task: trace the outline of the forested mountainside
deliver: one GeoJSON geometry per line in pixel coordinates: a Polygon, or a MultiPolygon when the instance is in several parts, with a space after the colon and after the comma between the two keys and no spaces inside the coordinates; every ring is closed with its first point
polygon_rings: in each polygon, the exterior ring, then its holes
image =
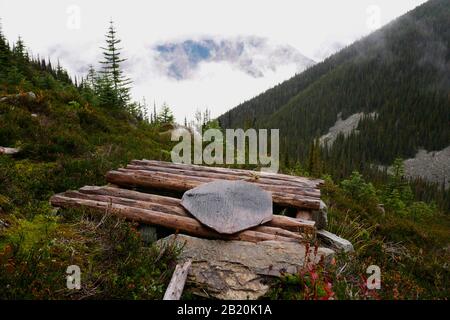
{"type": "Polygon", "coordinates": [[[357,113],[365,113],[355,131],[351,134],[338,136],[334,143],[322,148],[323,157],[327,162],[330,171],[337,167],[342,176],[355,169],[362,170],[364,166],[375,164],[391,165],[396,157],[413,158],[420,148],[427,150],[441,150],[450,145],[450,0],[431,0],[379,30],[347,47],[334,55],[283,83],[240,105],[219,117],[222,128],[250,127],[261,128],[280,128],[281,149],[284,163],[294,163],[299,160],[306,162],[313,140],[324,136],[340,117],[344,119],[357,113]]]}

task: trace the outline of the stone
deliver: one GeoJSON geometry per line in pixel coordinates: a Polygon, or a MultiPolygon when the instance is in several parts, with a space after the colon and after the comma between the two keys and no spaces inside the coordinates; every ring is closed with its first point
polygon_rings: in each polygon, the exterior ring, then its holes
{"type": "Polygon", "coordinates": [[[321,200],[320,202],[320,206],[319,210],[313,210],[311,213],[311,220],[315,221],[316,223],[316,228],[319,229],[324,229],[326,228],[328,223],[327,214],[327,207],[325,203],[321,200]]]}
{"type": "Polygon", "coordinates": [[[35,100],[37,97],[35,93],[30,91],[31,92],[27,92],[26,94],[27,98],[29,98],[31,100],[35,100]]]}
{"type": "Polygon", "coordinates": [[[325,230],[317,230],[317,235],[322,241],[328,245],[333,249],[337,251],[349,252],[353,252],[354,248],[351,242],[325,230]]]}
{"type": "Polygon", "coordinates": [[[20,94],[14,94],[5,96],[1,98],[0,97],[0,102],[9,102],[14,103],[18,101],[22,98],[25,98],[29,100],[33,101],[37,99],[37,97],[35,93],[30,91],[24,94],[18,93],[20,94]]]}
{"type": "Polygon", "coordinates": [[[292,242],[268,241],[256,243],[241,241],[208,240],[180,234],[172,235],[156,242],[160,245],[174,242],[183,248],[177,263],[193,260],[188,277],[187,289],[195,295],[220,299],[257,299],[265,295],[270,288],[270,280],[287,273],[294,274],[305,268],[308,264],[317,263],[322,259],[326,263],[330,262],[334,254],[334,250],[319,247],[315,255],[314,248],[310,248],[307,255],[305,244],[292,242]]]}
{"type": "MultiPolygon", "coordinates": [[[[4,220],[0,220],[0,229],[8,228],[9,226],[9,224],[8,223],[3,221],[4,220]]],[[[0,211],[1,213],[1,209],[0,207],[0,211]]]]}
{"type": "Polygon", "coordinates": [[[220,233],[227,234],[231,234],[262,224],[271,220],[273,216],[272,207],[272,198],[270,193],[263,190],[254,184],[242,181],[232,181],[218,180],[213,182],[201,185],[184,193],[182,198],[181,205],[185,208],[197,219],[202,223],[220,233]]]}

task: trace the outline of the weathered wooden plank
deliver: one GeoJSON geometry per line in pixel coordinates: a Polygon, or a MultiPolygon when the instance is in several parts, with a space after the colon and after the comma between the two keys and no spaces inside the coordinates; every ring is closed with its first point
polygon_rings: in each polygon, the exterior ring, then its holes
{"type": "Polygon", "coordinates": [[[196,236],[215,239],[238,240],[254,242],[274,240],[277,241],[297,242],[298,240],[281,236],[269,234],[251,230],[246,230],[235,234],[229,235],[221,234],[204,226],[199,222],[192,218],[163,213],[152,210],[131,207],[118,204],[84,199],[73,198],[62,195],[55,195],[49,200],[53,206],[64,208],[86,208],[104,214],[108,212],[125,218],[129,220],[153,225],[157,225],[187,233],[196,236]]]}
{"type": "Polygon", "coordinates": [[[166,290],[163,300],[179,300],[181,297],[187,278],[189,270],[191,266],[192,260],[188,260],[183,264],[177,264],[174,272],[170,282],[166,290]]]}
{"type": "Polygon", "coordinates": [[[179,169],[183,169],[195,171],[212,172],[229,174],[246,175],[250,177],[262,177],[270,179],[284,181],[294,183],[298,183],[301,185],[307,184],[316,187],[321,185],[325,182],[320,179],[313,179],[277,173],[263,172],[249,170],[229,168],[219,167],[213,167],[189,164],[180,164],[169,162],[160,161],[154,160],[145,160],[133,160],[130,164],[137,165],[142,165],[162,167],[179,169]]]}
{"type": "Polygon", "coordinates": [[[0,146],[0,154],[11,155],[12,155],[16,154],[20,152],[20,150],[19,148],[15,148],[3,147],[0,146]]]}
{"type": "MultiPolygon", "coordinates": [[[[97,200],[105,202],[111,202],[119,204],[125,204],[138,207],[145,209],[153,209],[157,211],[169,212],[185,216],[191,216],[180,204],[181,199],[151,194],[125,189],[115,188],[107,186],[100,187],[86,186],[81,188],[79,193],[95,196],[103,196],[101,197],[92,197],[87,199],[97,200]],[[132,204],[129,200],[135,200],[132,204]]],[[[304,228],[314,228],[316,222],[299,219],[295,219],[290,217],[278,215],[273,215],[272,220],[264,224],[268,226],[297,231],[304,228]]]]}
{"type": "Polygon", "coordinates": [[[313,197],[321,197],[320,189],[315,188],[308,184],[304,183],[294,183],[287,181],[278,180],[274,179],[270,179],[249,174],[237,174],[221,173],[205,171],[197,171],[193,170],[162,167],[147,165],[127,165],[125,169],[129,170],[150,171],[148,172],[166,173],[184,176],[185,177],[200,177],[212,179],[229,180],[241,180],[254,183],[263,186],[272,187],[271,190],[278,191],[284,191],[296,193],[313,197]]]}
{"type": "MultiPolygon", "coordinates": [[[[211,182],[216,180],[200,177],[195,178],[189,177],[177,176],[175,177],[165,173],[152,173],[143,171],[123,169],[119,171],[109,171],[106,176],[107,181],[111,183],[126,187],[144,187],[163,190],[184,192],[205,183],[211,182]]],[[[273,202],[282,206],[298,208],[305,208],[317,210],[320,208],[320,198],[306,196],[283,192],[278,192],[269,190],[265,187],[261,188],[272,193],[273,202]]]]}

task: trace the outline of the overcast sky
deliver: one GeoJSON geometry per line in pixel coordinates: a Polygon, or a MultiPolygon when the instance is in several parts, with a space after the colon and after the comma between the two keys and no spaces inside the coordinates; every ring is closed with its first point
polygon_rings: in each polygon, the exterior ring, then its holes
{"type": "Polygon", "coordinates": [[[100,49],[110,18],[114,20],[127,58],[126,71],[134,81],[133,95],[136,100],[145,97],[149,104],[166,102],[172,107],[178,121],[182,122],[184,117],[192,118],[195,109],[209,108],[216,116],[301,71],[310,64],[321,60],[330,54],[426,1],[422,0],[255,0],[170,0],[159,1],[73,0],[42,0],[38,1],[12,0],[0,0],[0,15],[6,37],[11,41],[21,35],[33,54],[49,57],[55,61],[59,58],[71,74],[83,75],[90,63],[96,66],[101,53],[100,49]]]}

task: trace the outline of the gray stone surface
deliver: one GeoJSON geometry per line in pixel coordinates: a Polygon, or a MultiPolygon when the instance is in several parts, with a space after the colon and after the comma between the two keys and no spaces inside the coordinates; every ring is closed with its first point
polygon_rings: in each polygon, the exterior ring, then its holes
{"type": "MultiPolygon", "coordinates": [[[[2,220],[0,220],[0,230],[10,227],[8,226],[10,225],[2,220]]],[[[0,212],[2,211],[0,207],[0,212]]]]}
{"type": "Polygon", "coordinates": [[[317,236],[325,243],[330,246],[333,250],[340,251],[349,252],[353,252],[354,250],[353,246],[351,242],[332,233],[325,230],[318,230],[317,232],[317,236]]]}
{"type": "Polygon", "coordinates": [[[374,118],[377,116],[377,113],[375,112],[368,114],[364,114],[363,112],[357,113],[350,115],[347,119],[343,120],[341,113],[338,114],[338,118],[336,122],[329,130],[327,134],[320,137],[320,143],[323,145],[331,146],[334,142],[340,133],[346,136],[347,136],[356,129],[360,121],[365,115],[374,118]]]}
{"type": "Polygon", "coordinates": [[[267,241],[255,243],[236,241],[210,240],[181,235],[172,235],[157,242],[162,243],[169,241],[176,241],[179,245],[184,247],[178,263],[192,259],[192,265],[189,272],[188,283],[189,290],[197,295],[222,299],[256,299],[264,295],[269,289],[269,279],[279,276],[283,273],[296,273],[310,263],[317,263],[323,258],[327,264],[332,259],[334,251],[327,248],[318,248],[317,254],[314,256],[314,248],[310,248],[307,255],[305,245],[298,243],[293,243],[274,241],[267,241]]]}
{"type": "Polygon", "coordinates": [[[242,181],[232,181],[219,180],[201,185],[184,193],[181,203],[194,217],[204,224],[220,233],[228,234],[232,234],[266,222],[272,220],[272,199],[271,194],[250,183],[242,181]]]}
{"type": "Polygon", "coordinates": [[[25,97],[26,98],[29,100],[36,100],[36,98],[37,98],[35,93],[30,91],[24,94],[14,94],[5,96],[0,98],[0,102],[12,102],[16,101],[21,98],[25,97]]]}
{"type": "Polygon", "coordinates": [[[321,200],[320,203],[320,209],[318,210],[313,210],[311,213],[311,219],[316,222],[316,228],[318,229],[322,229],[326,228],[328,223],[327,212],[328,212],[326,204],[321,200]]]}
{"type": "Polygon", "coordinates": [[[405,169],[405,175],[409,177],[421,177],[431,182],[444,183],[447,190],[450,186],[450,146],[442,150],[429,152],[422,149],[416,154],[415,158],[404,160],[405,169]]]}

